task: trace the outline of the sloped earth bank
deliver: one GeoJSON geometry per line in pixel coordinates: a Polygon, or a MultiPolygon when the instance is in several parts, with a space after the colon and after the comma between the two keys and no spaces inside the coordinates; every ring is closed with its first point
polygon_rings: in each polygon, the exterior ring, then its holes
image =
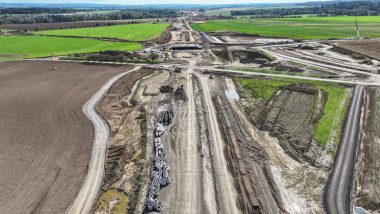
{"type": "Polygon", "coordinates": [[[129,100],[133,87],[137,81],[146,76],[153,73],[153,70],[145,69],[139,69],[123,77],[116,82],[97,106],[97,110],[101,116],[105,119],[110,128],[110,137],[107,154],[106,169],[105,176],[103,180],[102,193],[96,205],[95,213],[122,213],[126,211],[130,212],[134,210],[142,183],[141,176],[146,163],[146,130],[145,109],[138,103],[129,106],[130,100],[129,100]]]}
{"type": "Polygon", "coordinates": [[[357,173],[358,174],[356,182],[356,205],[364,208],[374,213],[380,212],[380,156],[379,158],[380,150],[380,88],[376,87],[367,87],[365,95],[365,115],[364,132],[365,134],[362,140],[360,150],[359,161],[357,173]]]}
{"type": "Polygon", "coordinates": [[[352,51],[358,53],[359,53],[365,56],[369,56],[374,58],[378,60],[380,60],[380,40],[378,39],[374,39],[376,40],[367,40],[355,41],[351,41],[337,42],[333,44],[336,45],[352,51]]]}
{"type": "Polygon", "coordinates": [[[323,106],[327,96],[325,92],[317,89],[314,86],[291,84],[276,93],[262,112],[257,122],[260,129],[269,132],[271,136],[278,138],[281,146],[286,152],[290,156],[297,161],[302,162],[306,160],[312,164],[318,166],[322,166],[329,169],[331,165],[331,161],[320,161],[319,154],[322,153],[322,150],[313,139],[313,132],[316,124],[323,112],[322,106],[323,106]]]}
{"type": "Polygon", "coordinates": [[[0,213],[63,213],[75,198],[85,176],[92,149],[94,132],[92,124],[82,112],[82,106],[95,92],[111,78],[130,69],[128,66],[111,66],[99,65],[95,66],[69,62],[30,61],[0,63],[0,168],[1,172],[0,181],[0,213]],[[52,70],[56,65],[59,70],[52,70]]]}
{"type": "Polygon", "coordinates": [[[268,159],[268,155],[260,144],[251,138],[247,131],[246,127],[241,122],[236,114],[232,109],[223,92],[228,89],[223,80],[218,78],[208,83],[210,88],[210,95],[215,106],[216,114],[223,140],[225,144],[224,149],[224,155],[227,162],[228,170],[232,176],[237,195],[236,204],[239,210],[243,213],[284,213],[283,203],[280,194],[280,192],[275,183],[275,179],[272,174],[268,159]]]}
{"type": "Polygon", "coordinates": [[[267,103],[258,100],[250,95],[242,86],[238,85],[239,93],[242,97],[241,102],[234,101],[232,105],[251,136],[253,140],[257,141],[268,155],[268,162],[276,184],[279,190],[283,204],[285,210],[290,213],[323,213],[322,199],[323,189],[328,177],[328,172],[331,165],[331,161],[319,161],[322,160],[332,160],[314,141],[312,133],[315,125],[315,121],[320,117],[321,110],[315,107],[324,105],[317,102],[324,102],[323,96],[322,92],[313,87],[304,85],[290,85],[277,92],[271,100],[267,103]],[[250,112],[248,118],[244,111],[250,112]]]}

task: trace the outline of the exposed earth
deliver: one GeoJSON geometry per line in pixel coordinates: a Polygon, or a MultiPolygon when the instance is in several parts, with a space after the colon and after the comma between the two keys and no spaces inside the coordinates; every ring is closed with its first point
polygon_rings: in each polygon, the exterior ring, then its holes
{"type": "Polygon", "coordinates": [[[3,213],[63,213],[75,198],[86,173],[87,164],[91,155],[94,131],[92,125],[82,112],[81,106],[111,77],[128,69],[128,67],[108,66],[97,66],[66,62],[34,61],[21,61],[19,62],[0,62],[0,118],[0,133],[1,153],[0,168],[2,172],[0,192],[0,207],[3,213]],[[58,70],[53,70],[54,66],[58,66],[58,70]]]}

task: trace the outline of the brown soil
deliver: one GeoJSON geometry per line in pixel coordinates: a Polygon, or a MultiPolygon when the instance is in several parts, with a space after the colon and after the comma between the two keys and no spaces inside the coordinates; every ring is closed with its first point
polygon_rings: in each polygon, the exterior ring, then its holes
{"type": "MultiPolygon", "coordinates": [[[[313,165],[319,166],[322,164],[317,161],[318,157],[318,153],[322,151],[322,148],[318,147],[313,140],[313,131],[318,120],[320,118],[323,111],[320,107],[323,106],[327,96],[325,92],[319,90],[311,86],[305,85],[292,84],[285,87],[281,90],[271,99],[266,107],[262,110],[256,121],[260,129],[269,132],[271,136],[278,138],[281,146],[289,156],[298,161],[301,162],[305,159],[313,165]]],[[[328,165],[324,165],[326,168],[331,167],[328,165]]]]}
{"type": "Polygon", "coordinates": [[[171,28],[168,28],[157,38],[153,40],[159,44],[165,44],[171,41],[172,39],[172,35],[170,29],[171,28]]]}
{"type": "Polygon", "coordinates": [[[220,82],[219,87],[213,88],[216,95],[213,100],[217,113],[219,124],[225,145],[224,150],[229,170],[233,178],[235,187],[237,192],[237,204],[242,213],[281,213],[284,211],[282,201],[271,171],[268,160],[268,155],[260,144],[249,136],[247,128],[240,120],[238,116],[225,97],[223,93],[227,89],[223,82],[225,78],[217,78],[220,82]]]}
{"type": "Polygon", "coordinates": [[[238,84],[238,88],[241,98],[240,103],[248,115],[239,115],[246,124],[253,121],[254,126],[247,128],[253,136],[252,140],[257,140],[268,155],[268,163],[271,167],[274,179],[281,193],[281,197],[283,201],[283,207],[290,213],[323,213],[322,202],[322,194],[324,185],[327,179],[327,170],[323,167],[325,163],[317,158],[325,158],[325,153],[321,149],[314,141],[310,139],[312,136],[313,122],[318,119],[322,111],[317,106],[323,106],[325,95],[313,87],[302,85],[292,85],[285,87],[267,103],[261,99],[253,98],[242,86],[238,84]],[[260,131],[255,126],[261,127],[262,130],[268,130],[270,135],[275,137],[269,136],[267,132],[260,131]]]}
{"type": "Polygon", "coordinates": [[[12,62],[0,63],[0,142],[1,146],[0,159],[0,209],[2,213],[64,213],[69,204],[74,200],[84,178],[91,153],[93,137],[93,127],[91,123],[82,112],[82,106],[108,79],[128,69],[129,67],[96,66],[84,65],[79,63],[63,62],[55,62],[59,70],[53,70],[53,62],[29,62],[12,62]]]}
{"type": "Polygon", "coordinates": [[[228,165],[229,170],[234,179],[234,183],[237,190],[238,197],[237,202],[239,209],[244,213],[281,213],[283,209],[282,206],[282,202],[267,161],[268,157],[264,150],[258,142],[252,141],[249,137],[245,135],[243,127],[239,126],[233,115],[235,114],[227,107],[228,103],[222,101],[221,97],[216,97],[214,100],[215,105],[218,112],[218,117],[226,146],[224,150],[228,165]]]}
{"type": "Polygon", "coordinates": [[[97,110],[102,117],[106,120],[110,128],[110,139],[107,158],[106,169],[106,174],[104,180],[103,190],[107,190],[115,181],[119,180],[123,173],[125,165],[130,164],[135,156],[137,151],[141,152],[140,138],[141,136],[139,121],[135,119],[138,115],[138,109],[131,106],[128,109],[128,100],[127,96],[132,92],[132,88],[136,81],[147,75],[148,75],[154,72],[152,70],[144,69],[140,69],[129,74],[117,81],[111,88],[106,96],[101,101],[97,107],[97,110]]]}
{"type": "Polygon", "coordinates": [[[360,41],[349,41],[339,42],[334,45],[336,45],[364,55],[372,57],[380,60],[380,40],[362,40],[360,41]]]}

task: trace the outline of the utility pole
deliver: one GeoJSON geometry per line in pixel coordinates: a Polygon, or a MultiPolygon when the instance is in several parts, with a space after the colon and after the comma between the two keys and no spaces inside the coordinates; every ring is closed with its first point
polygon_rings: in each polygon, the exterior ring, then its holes
{"type": "Polygon", "coordinates": [[[360,36],[360,32],[357,18],[356,21],[356,25],[357,37],[358,41],[361,37],[360,36]]]}
{"type": "Polygon", "coordinates": [[[58,69],[55,56],[54,51],[52,54],[52,58],[53,66],[54,64],[53,70],[57,70],[58,69]]]}

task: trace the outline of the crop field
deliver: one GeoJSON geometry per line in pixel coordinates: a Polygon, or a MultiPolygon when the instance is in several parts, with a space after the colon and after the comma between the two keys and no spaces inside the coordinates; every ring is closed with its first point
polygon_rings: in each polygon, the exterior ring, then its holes
{"type": "Polygon", "coordinates": [[[205,23],[191,24],[194,30],[207,32],[216,31],[222,31],[227,30],[264,36],[283,37],[287,37],[295,39],[323,39],[346,38],[354,37],[356,34],[355,20],[358,19],[361,35],[367,38],[376,38],[380,37],[380,16],[373,16],[359,17],[345,16],[343,17],[333,17],[293,18],[271,19],[248,19],[226,20],[215,20],[205,23]]]}
{"type": "Polygon", "coordinates": [[[330,140],[334,143],[340,142],[340,133],[344,123],[344,119],[346,114],[349,102],[348,96],[346,96],[346,88],[338,84],[306,80],[297,80],[285,78],[275,78],[272,82],[271,80],[251,79],[243,79],[237,78],[235,80],[242,84],[247,89],[252,92],[253,96],[262,98],[269,101],[275,93],[282,87],[294,83],[301,83],[313,85],[315,87],[328,93],[327,100],[325,104],[323,116],[319,119],[314,132],[314,137],[320,145],[325,146],[328,142],[330,140]],[[340,106],[342,102],[345,105],[340,106]],[[334,139],[330,139],[332,135],[334,139]]]}
{"type": "Polygon", "coordinates": [[[121,66],[109,66],[101,65],[95,66],[69,62],[33,61],[20,61],[16,62],[0,62],[0,143],[1,147],[0,156],[0,168],[1,172],[0,181],[0,205],[1,213],[63,213],[76,196],[86,174],[92,150],[94,131],[93,125],[83,113],[82,106],[104,83],[112,77],[123,72],[131,67],[121,66]],[[59,70],[52,70],[55,64],[59,70]]]}
{"type": "Polygon", "coordinates": [[[116,38],[123,39],[131,41],[145,41],[153,39],[159,36],[169,25],[167,24],[156,24],[145,23],[141,24],[135,24],[121,25],[102,27],[87,28],[71,29],[55,30],[51,30],[35,32],[35,34],[47,35],[68,36],[89,37],[93,37],[97,38],[101,37],[110,38],[116,38]]]}
{"type": "Polygon", "coordinates": [[[128,50],[132,51],[141,49],[142,47],[139,43],[131,42],[122,42],[114,43],[92,39],[72,38],[51,37],[45,36],[0,36],[0,59],[16,59],[23,58],[46,57],[54,55],[57,56],[78,53],[88,53],[109,50],[128,50]]]}

